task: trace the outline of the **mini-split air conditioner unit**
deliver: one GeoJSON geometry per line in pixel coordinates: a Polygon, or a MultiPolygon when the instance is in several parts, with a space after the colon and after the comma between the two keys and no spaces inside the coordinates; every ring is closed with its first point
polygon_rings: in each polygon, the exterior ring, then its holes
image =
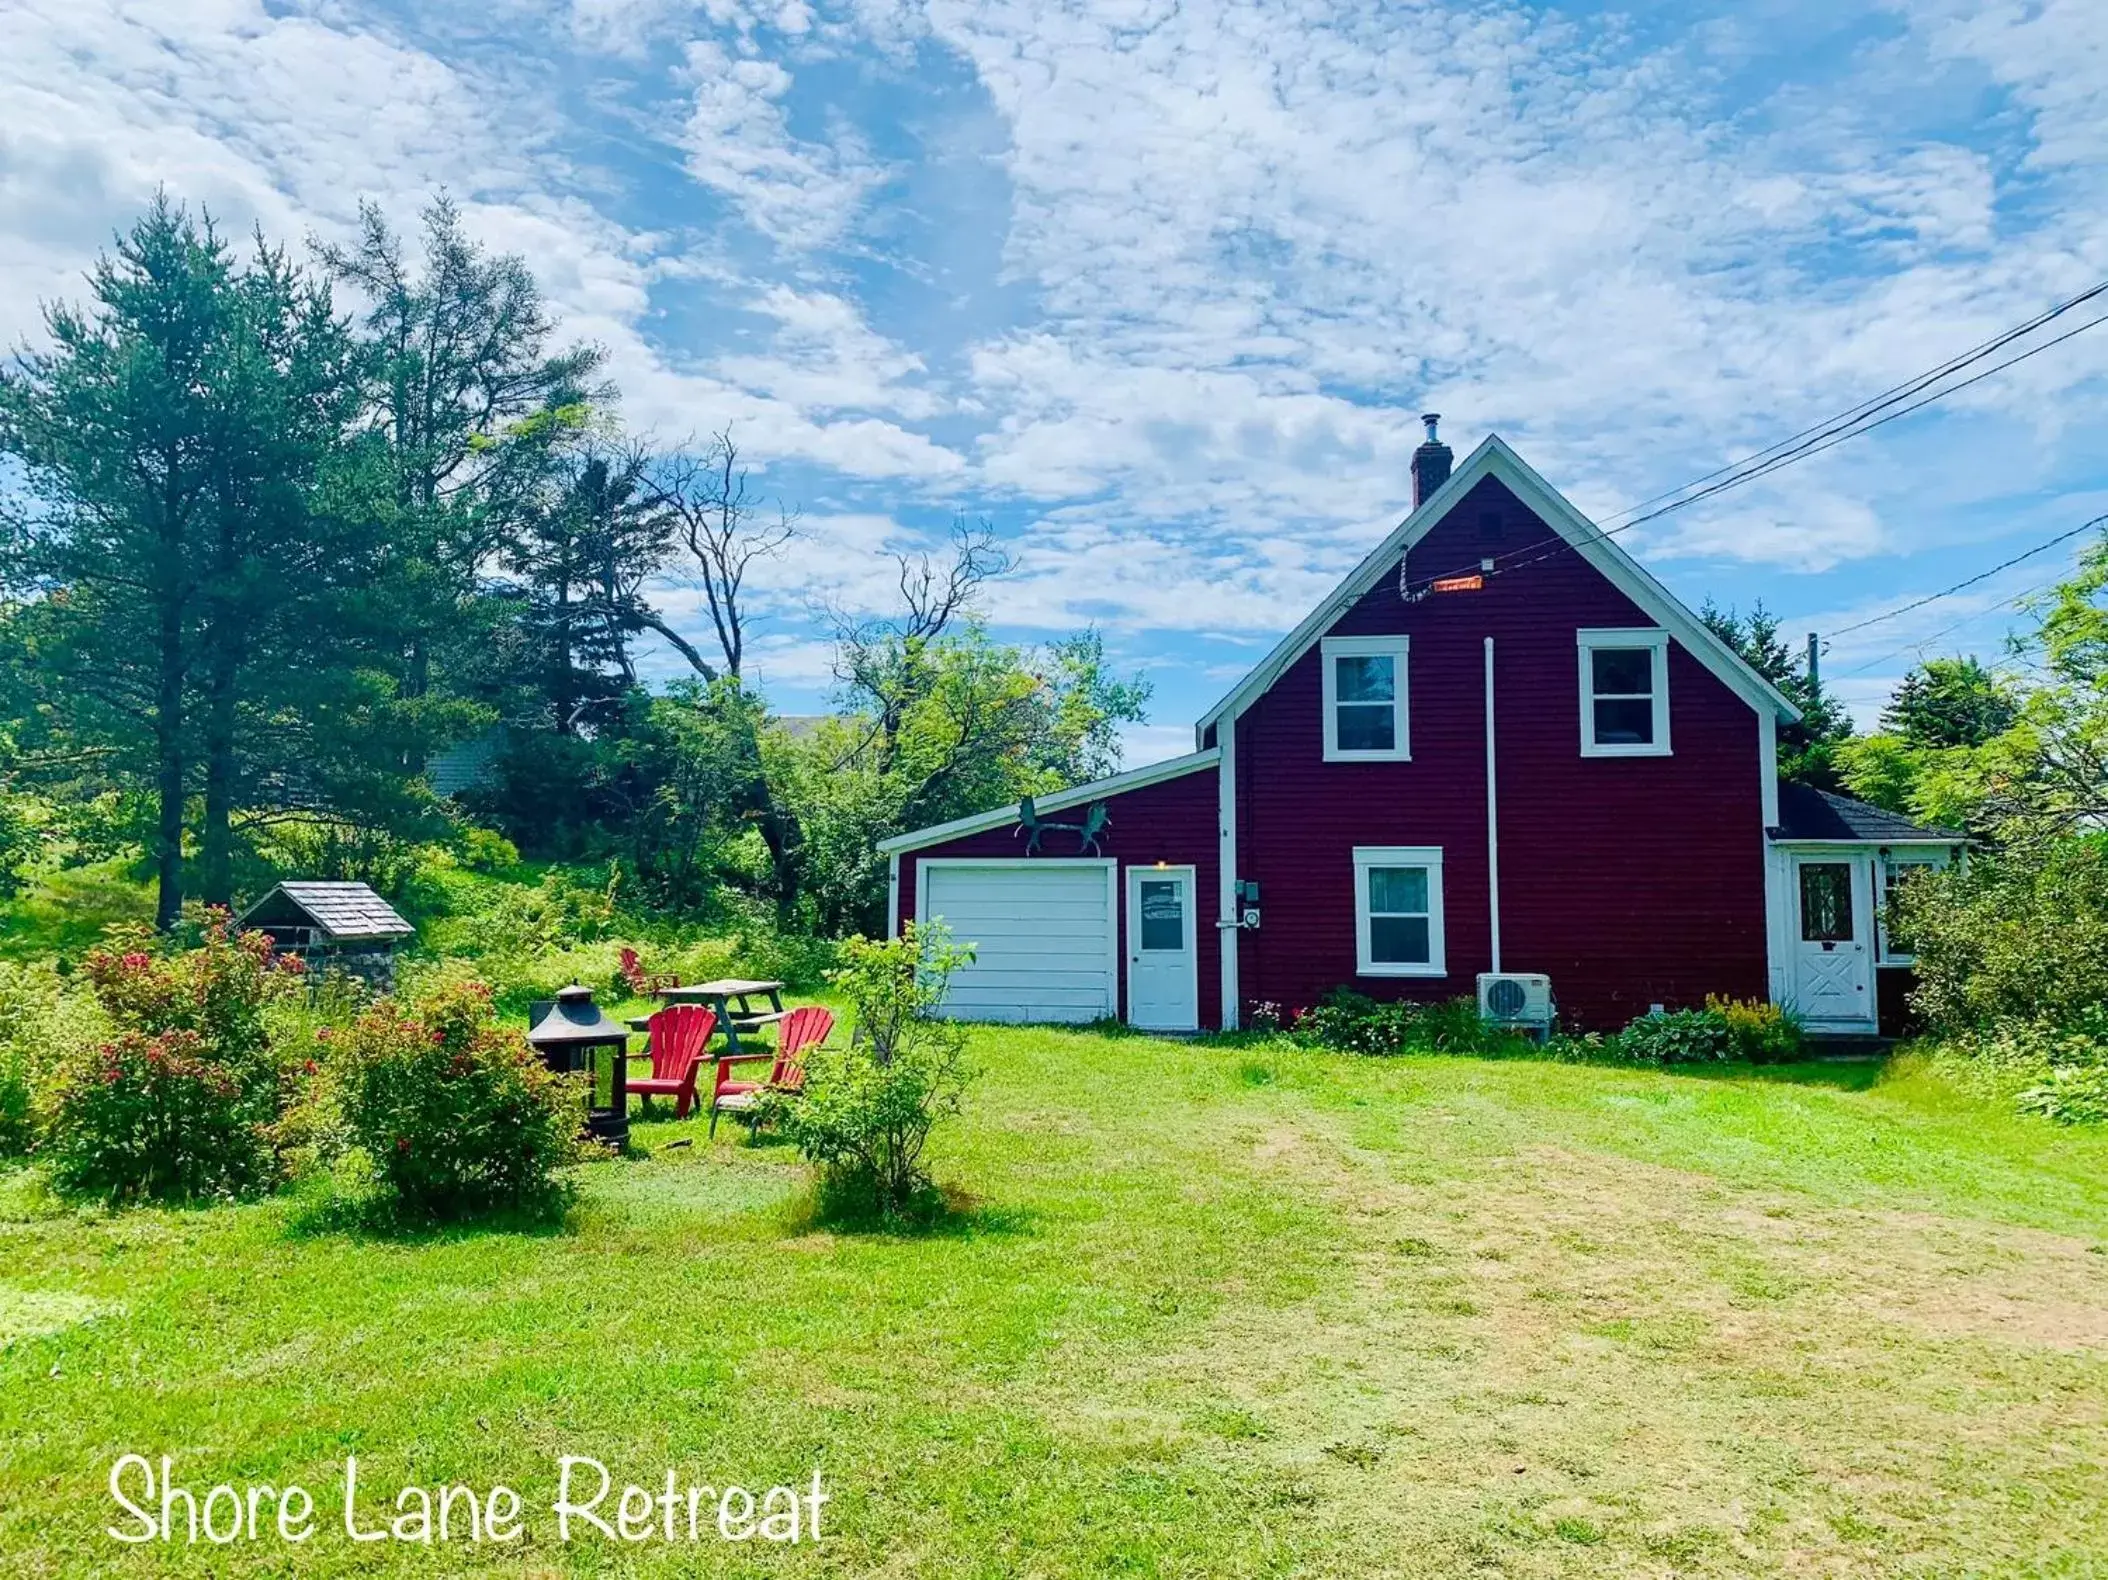
{"type": "Polygon", "coordinates": [[[1541,1037],[1549,1035],[1555,1016],[1556,1008],[1549,977],[1541,973],[1480,973],[1477,979],[1479,1013],[1489,1023],[1531,1031],[1541,1037]]]}

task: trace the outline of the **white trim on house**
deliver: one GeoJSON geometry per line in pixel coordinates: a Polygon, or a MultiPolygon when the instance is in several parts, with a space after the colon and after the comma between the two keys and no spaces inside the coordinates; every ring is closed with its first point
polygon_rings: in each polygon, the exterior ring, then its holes
{"type": "Polygon", "coordinates": [[[1373,977],[1440,978],[1447,975],[1442,874],[1442,847],[1357,847],[1353,848],[1354,890],[1358,976],[1373,977]],[[1371,919],[1367,873],[1371,868],[1422,867],[1428,872],[1428,961],[1424,963],[1377,962],[1372,958],[1371,919]]]}
{"type": "MultiPolygon", "coordinates": [[[[1410,760],[1409,637],[1401,633],[1372,636],[1324,637],[1321,641],[1323,728],[1323,760],[1329,762],[1397,762],[1410,760]],[[1344,704],[1337,695],[1337,658],[1388,657],[1393,663],[1393,695],[1391,702],[1393,745],[1379,749],[1348,749],[1338,745],[1338,708],[1344,704]]],[[[1374,707],[1380,704],[1347,702],[1343,705],[1374,707]]]]}
{"type": "Polygon", "coordinates": [[[888,937],[898,937],[900,933],[900,856],[897,851],[888,856],[888,937]]]}
{"type": "Polygon", "coordinates": [[[1220,913],[1217,924],[1219,944],[1220,1027],[1224,1030],[1237,1030],[1241,1022],[1240,947],[1242,928],[1239,894],[1236,785],[1236,721],[1230,718],[1219,726],[1218,797],[1218,852],[1220,913]]]}
{"type": "MultiPolygon", "coordinates": [[[[1102,873],[1105,888],[1106,928],[1104,959],[1107,998],[1103,1013],[1109,1017],[1118,1016],[1121,978],[1119,943],[1121,927],[1121,900],[1117,858],[1108,857],[1047,859],[1037,858],[979,857],[921,857],[916,859],[916,920],[919,930],[928,918],[932,871],[968,869],[1029,873],[1066,872],[1094,868],[1102,873]]],[[[954,942],[970,942],[974,940],[954,938],[954,942]]]]}
{"type": "MultiPolygon", "coordinates": [[[[1657,628],[1581,628],[1576,631],[1581,753],[1582,757],[1647,757],[1671,755],[1668,679],[1668,632],[1657,628]],[[1594,690],[1593,654],[1597,649],[1631,651],[1646,650],[1650,655],[1651,740],[1643,743],[1605,743],[1595,740],[1597,700],[1610,700],[1611,694],[1599,694],[1594,690]]],[[[1636,694],[1625,700],[1638,700],[1636,694]]]]}
{"type": "MultiPolygon", "coordinates": [[[[1206,769],[1216,763],[1220,753],[1213,747],[1036,798],[1035,805],[1040,812],[1055,812],[1206,769]]],[[[877,850],[891,855],[1017,822],[1018,807],[1014,804],[897,835],[878,843],[877,850]]]]}
{"type": "Polygon", "coordinates": [[[1759,833],[1762,881],[1765,910],[1765,944],[1767,999],[1774,1004],[1784,1004],[1790,989],[1789,966],[1781,941],[1783,906],[1783,883],[1768,831],[1779,823],[1780,809],[1777,770],[1777,716],[1760,714],[1757,718],[1761,816],[1759,833]]]}
{"type": "MultiPolygon", "coordinates": [[[[1497,477],[1586,561],[1643,610],[1655,617],[1687,651],[1758,711],[1793,721],[1801,716],[1794,704],[1738,656],[1606,533],[1594,525],[1495,434],[1485,439],[1426,501],[1391,532],[1274,650],[1196,724],[1196,743],[1203,739],[1208,726],[1240,713],[1319,640],[1345,610],[1367,592],[1485,476],[1497,477]]],[[[1453,567],[1434,566],[1436,575],[1453,567]]]]}

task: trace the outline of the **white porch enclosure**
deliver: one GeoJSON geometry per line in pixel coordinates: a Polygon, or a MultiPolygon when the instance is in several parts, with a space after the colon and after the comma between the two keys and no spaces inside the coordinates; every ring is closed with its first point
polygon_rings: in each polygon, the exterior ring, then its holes
{"type": "Polygon", "coordinates": [[[917,919],[947,924],[956,943],[974,946],[976,959],[953,977],[944,1010],[961,1019],[1015,1022],[1088,1022],[1115,1014],[1117,951],[1114,864],[1108,860],[987,861],[932,859],[919,863],[917,919]]]}

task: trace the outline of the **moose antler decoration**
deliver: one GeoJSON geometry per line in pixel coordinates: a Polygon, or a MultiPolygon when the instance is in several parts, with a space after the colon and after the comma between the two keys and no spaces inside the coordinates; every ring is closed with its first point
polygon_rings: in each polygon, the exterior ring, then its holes
{"type": "Polygon", "coordinates": [[[1103,801],[1089,806],[1081,823],[1052,822],[1042,819],[1038,814],[1032,797],[1026,796],[1021,801],[1019,808],[1019,830],[1028,836],[1026,851],[1028,856],[1040,853],[1043,836],[1050,830],[1064,830],[1075,833],[1079,840],[1078,855],[1085,851],[1102,856],[1099,836],[1111,823],[1109,811],[1103,801]]]}

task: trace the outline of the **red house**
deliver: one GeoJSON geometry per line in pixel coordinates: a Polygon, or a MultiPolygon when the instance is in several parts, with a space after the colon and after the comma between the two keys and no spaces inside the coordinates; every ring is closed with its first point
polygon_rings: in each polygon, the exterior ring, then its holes
{"type": "Polygon", "coordinates": [[[1951,860],[1961,836],[1777,781],[1776,732],[1795,707],[1495,436],[1454,469],[1432,420],[1413,462],[1415,510],[1198,725],[1195,752],[1045,798],[1029,809],[1009,806],[890,839],[892,921],[941,918],[977,957],[953,982],[952,1012],[978,1019],[1065,1022],[1115,1017],[1152,1030],[1234,1027],[1254,1003],[1306,1006],[1340,985],[1380,997],[1492,996],[1493,1009],[1534,1009],[1548,994],[1564,1024],[1605,1028],[1717,994],[1787,1003],[1816,1031],[1874,1033],[1903,955],[1881,928],[1881,898],[1904,866],[1951,860]]]}

